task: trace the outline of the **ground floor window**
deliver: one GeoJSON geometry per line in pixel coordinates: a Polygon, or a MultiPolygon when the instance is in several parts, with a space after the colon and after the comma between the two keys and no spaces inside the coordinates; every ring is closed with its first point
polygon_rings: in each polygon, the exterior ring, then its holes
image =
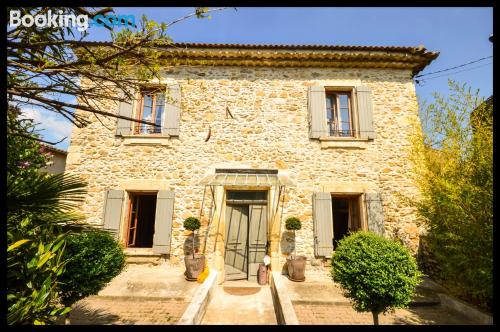
{"type": "Polygon", "coordinates": [[[338,196],[334,195],[332,198],[333,231],[334,236],[333,243],[334,250],[337,248],[338,242],[350,232],[356,231],[362,228],[360,208],[361,206],[361,195],[343,196],[338,196]]]}
{"type": "Polygon", "coordinates": [[[140,248],[151,248],[153,244],[153,238],[155,223],[157,192],[152,193],[129,193],[130,200],[129,201],[129,215],[127,237],[126,241],[127,247],[140,248]]]}

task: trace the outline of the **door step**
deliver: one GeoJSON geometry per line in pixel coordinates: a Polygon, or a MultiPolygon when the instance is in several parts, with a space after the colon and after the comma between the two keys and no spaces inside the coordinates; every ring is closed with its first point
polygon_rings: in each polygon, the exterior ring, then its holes
{"type": "Polygon", "coordinates": [[[136,249],[132,248],[128,248],[123,251],[126,257],[126,264],[145,264],[158,265],[163,263],[167,261],[166,255],[157,254],[152,252],[152,249],[148,248],[138,248],[136,249]]]}

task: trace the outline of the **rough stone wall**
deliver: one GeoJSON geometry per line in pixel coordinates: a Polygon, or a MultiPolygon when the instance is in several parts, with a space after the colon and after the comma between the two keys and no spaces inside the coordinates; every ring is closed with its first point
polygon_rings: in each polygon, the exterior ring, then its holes
{"type": "MultiPolygon", "coordinates": [[[[186,216],[199,214],[204,188],[198,184],[211,166],[224,165],[287,169],[297,183],[296,188],[287,188],[283,213],[285,218],[294,215],[303,220],[303,229],[297,232],[297,254],[313,258],[314,252],[312,210],[312,193],[320,190],[321,183],[336,182],[348,183],[352,181],[371,183],[382,195],[385,218],[385,232],[390,238],[394,233],[415,252],[417,248],[419,229],[415,222],[415,215],[412,209],[403,207],[397,194],[414,195],[416,191],[409,178],[408,154],[410,121],[418,116],[417,103],[414,85],[410,77],[410,71],[393,69],[275,68],[201,67],[175,67],[162,72],[166,83],[175,82],[180,84],[182,92],[182,108],[179,138],[164,138],[164,145],[128,145],[123,138],[115,137],[116,119],[99,117],[103,124],[93,116],[88,117],[93,123],[84,129],[73,128],[66,168],[67,172],[81,175],[88,183],[88,195],[81,209],[90,222],[101,224],[105,190],[118,188],[120,182],[131,179],[141,180],[166,181],[175,192],[175,203],[171,257],[173,263],[182,261],[187,232],[182,229],[182,221],[186,216]],[[366,144],[365,148],[321,148],[321,142],[308,138],[307,88],[317,84],[336,86],[366,85],[372,89],[373,115],[376,138],[366,144]],[[226,118],[226,105],[235,118],[226,118]],[[204,143],[210,125],[212,138],[204,143]]],[[[117,103],[105,102],[105,109],[110,112],[117,112],[117,103]]],[[[209,204],[205,204],[205,212],[207,216],[209,204]]],[[[207,219],[202,218],[205,227],[207,219]]]]}

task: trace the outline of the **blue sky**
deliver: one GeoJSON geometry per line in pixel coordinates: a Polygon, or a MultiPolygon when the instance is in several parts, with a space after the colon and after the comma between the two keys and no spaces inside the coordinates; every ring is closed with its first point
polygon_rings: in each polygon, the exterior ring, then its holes
{"type": "MultiPolygon", "coordinates": [[[[440,52],[440,56],[420,74],[428,73],[459,65],[481,58],[493,55],[493,44],[487,39],[493,32],[493,11],[492,7],[442,8],[350,8],[346,7],[312,8],[307,7],[273,8],[245,8],[229,9],[213,13],[211,19],[200,19],[192,18],[172,26],[169,33],[175,42],[283,44],[371,45],[390,46],[416,46],[423,44],[428,50],[440,52]]],[[[473,89],[480,89],[480,95],[487,97],[493,93],[493,67],[491,58],[459,69],[443,73],[444,76],[427,80],[416,86],[418,98],[431,103],[433,91],[447,95],[448,89],[447,81],[450,77],[461,83],[468,83],[473,89]],[[460,70],[466,71],[449,75],[460,70]]],[[[193,12],[193,8],[128,8],[115,8],[116,14],[134,15],[137,21],[143,14],[159,22],[168,22],[193,12]]],[[[39,119],[45,138],[51,140],[68,135],[70,129],[65,120],[39,111],[31,111],[32,117],[39,119]]],[[[90,27],[88,40],[105,40],[108,36],[107,30],[99,27],[90,27]]],[[[69,138],[56,146],[67,150],[69,138]]]]}

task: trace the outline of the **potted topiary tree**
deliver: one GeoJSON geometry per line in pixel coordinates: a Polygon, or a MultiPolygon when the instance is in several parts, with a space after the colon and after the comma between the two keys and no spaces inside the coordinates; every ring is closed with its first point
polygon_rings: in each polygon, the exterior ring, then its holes
{"type": "Polygon", "coordinates": [[[193,217],[189,217],[185,219],[183,224],[184,228],[191,231],[192,243],[192,253],[190,256],[189,254],[185,255],[185,262],[186,270],[185,275],[187,280],[191,281],[195,281],[199,275],[203,270],[205,266],[205,255],[195,255],[195,231],[199,229],[201,225],[199,219],[193,217]]]}
{"type": "Polygon", "coordinates": [[[305,281],[305,274],[306,256],[296,256],[296,230],[301,230],[301,222],[298,218],[294,217],[289,217],[285,222],[285,226],[288,231],[293,231],[294,237],[294,251],[293,255],[288,257],[287,260],[288,275],[290,280],[295,281],[305,281]]]}

